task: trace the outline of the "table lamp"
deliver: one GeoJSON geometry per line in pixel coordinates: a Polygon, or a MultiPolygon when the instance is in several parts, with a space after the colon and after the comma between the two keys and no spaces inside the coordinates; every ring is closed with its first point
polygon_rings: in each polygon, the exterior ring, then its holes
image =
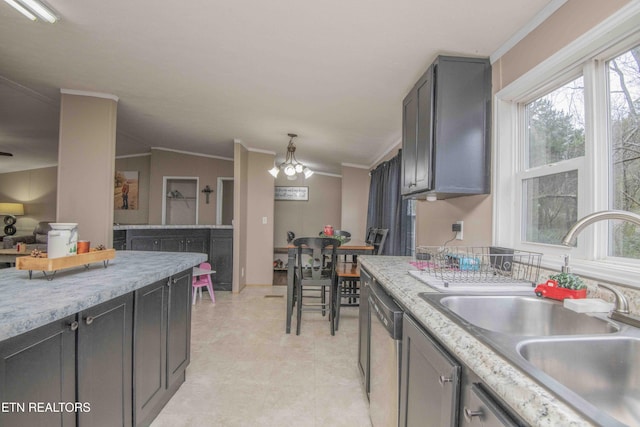
{"type": "Polygon", "coordinates": [[[5,215],[4,220],[5,227],[4,228],[4,234],[10,236],[16,234],[16,229],[14,225],[16,222],[16,216],[24,215],[24,205],[21,203],[0,203],[0,215],[5,215]]]}

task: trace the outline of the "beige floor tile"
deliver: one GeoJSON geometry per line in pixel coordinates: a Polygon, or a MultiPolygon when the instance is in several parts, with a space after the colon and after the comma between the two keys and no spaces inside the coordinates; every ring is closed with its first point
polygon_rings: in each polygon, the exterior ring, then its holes
{"type": "Polygon", "coordinates": [[[266,297],[273,295],[286,295],[286,287],[248,287],[239,294],[216,292],[216,303],[212,304],[207,295],[193,306],[192,323],[191,363],[187,370],[186,381],[154,421],[151,427],[270,426],[322,427],[327,426],[370,427],[367,398],[362,389],[357,363],[358,330],[358,311],[356,307],[342,308],[340,326],[335,336],[331,336],[328,320],[318,313],[303,313],[301,335],[295,336],[295,315],[291,334],[284,333],[286,297],[266,297]]]}

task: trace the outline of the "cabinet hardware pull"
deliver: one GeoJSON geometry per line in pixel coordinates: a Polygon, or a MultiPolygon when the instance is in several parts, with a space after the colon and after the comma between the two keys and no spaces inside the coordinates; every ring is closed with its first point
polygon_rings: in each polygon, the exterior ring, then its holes
{"type": "Polygon", "coordinates": [[[87,316],[85,319],[85,323],[88,325],[92,324],[94,320],[94,317],[90,316],[87,316]]]}
{"type": "Polygon", "coordinates": [[[475,410],[475,411],[468,409],[470,408],[465,407],[464,410],[464,415],[465,419],[469,422],[471,422],[473,417],[479,417],[483,415],[483,411],[481,410],[475,410]]]}
{"type": "Polygon", "coordinates": [[[172,282],[172,280],[170,277],[167,282],[167,287],[170,287],[172,282]]]}
{"type": "Polygon", "coordinates": [[[453,382],[453,379],[450,377],[445,377],[444,375],[440,375],[442,376],[439,376],[439,381],[440,385],[444,387],[445,383],[453,382]]]}
{"type": "Polygon", "coordinates": [[[79,325],[80,324],[76,321],[72,321],[74,322],[69,323],[69,327],[71,331],[76,331],[78,329],[79,325]]]}

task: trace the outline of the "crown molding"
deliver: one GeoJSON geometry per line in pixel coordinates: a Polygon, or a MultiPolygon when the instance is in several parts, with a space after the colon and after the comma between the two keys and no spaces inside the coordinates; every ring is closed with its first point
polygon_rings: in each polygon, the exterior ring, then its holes
{"type": "Polygon", "coordinates": [[[115,95],[106,93],[87,91],[68,89],[61,88],[60,90],[61,94],[66,94],[78,96],[82,96],[99,98],[108,99],[118,102],[119,98],[115,95]]]}
{"type": "Polygon", "coordinates": [[[152,150],[156,150],[173,152],[183,154],[196,156],[203,157],[218,159],[228,161],[234,161],[234,159],[232,158],[225,157],[205,154],[201,153],[192,152],[181,150],[172,149],[163,147],[151,147],[152,150]]]}
{"type": "Polygon", "coordinates": [[[568,1],[566,0],[552,0],[525,25],[521,28],[513,35],[501,46],[492,54],[490,56],[490,63],[492,64],[502,57],[506,53],[522,40],[530,33],[554,13],[568,1]]]}

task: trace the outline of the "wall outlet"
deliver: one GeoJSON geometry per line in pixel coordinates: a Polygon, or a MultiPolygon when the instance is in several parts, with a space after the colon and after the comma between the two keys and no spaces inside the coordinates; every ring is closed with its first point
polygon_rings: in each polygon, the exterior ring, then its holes
{"type": "Polygon", "coordinates": [[[263,217],[262,218],[262,224],[267,224],[267,217],[265,216],[263,217]]]}
{"type": "Polygon", "coordinates": [[[244,277],[245,271],[244,267],[242,267],[241,270],[241,277],[244,277]]]}
{"type": "Polygon", "coordinates": [[[456,224],[453,225],[456,226],[456,235],[455,239],[458,240],[463,240],[463,221],[457,221],[456,224]],[[458,229],[459,226],[459,231],[458,229]]]}

